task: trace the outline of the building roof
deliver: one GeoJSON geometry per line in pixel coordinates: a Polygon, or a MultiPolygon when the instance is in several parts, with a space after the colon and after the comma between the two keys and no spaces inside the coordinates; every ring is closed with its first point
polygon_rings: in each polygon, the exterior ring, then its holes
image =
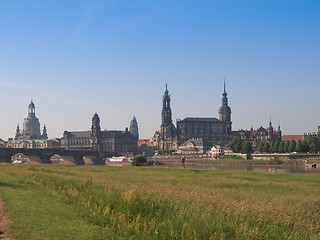
{"type": "Polygon", "coordinates": [[[77,138],[82,137],[90,137],[91,135],[91,131],[74,131],[70,132],[67,133],[70,133],[72,137],[79,137],[77,138]]]}
{"type": "Polygon", "coordinates": [[[151,145],[150,144],[150,139],[139,139],[138,142],[138,146],[140,147],[145,144],[147,146],[151,145]]]}
{"type": "Polygon", "coordinates": [[[103,131],[101,132],[102,136],[102,137],[111,138],[122,137],[126,135],[130,136],[134,138],[135,138],[133,134],[131,132],[127,131],[111,130],[112,131],[108,130],[110,131],[103,131]]]}
{"type": "Polygon", "coordinates": [[[216,118],[208,118],[192,117],[188,117],[182,120],[177,120],[177,122],[184,123],[200,122],[208,122],[210,123],[215,122],[219,122],[221,121],[216,118]]]}
{"type": "Polygon", "coordinates": [[[304,139],[304,135],[283,135],[282,137],[282,141],[293,141],[291,140],[298,141],[298,140],[303,141],[304,139]]]}

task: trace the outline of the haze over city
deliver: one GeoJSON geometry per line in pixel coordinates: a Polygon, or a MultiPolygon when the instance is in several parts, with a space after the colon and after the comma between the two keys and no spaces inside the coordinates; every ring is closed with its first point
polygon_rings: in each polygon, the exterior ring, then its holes
{"type": "Polygon", "coordinates": [[[223,80],[225,75],[229,102],[232,112],[233,130],[268,126],[270,116],[276,128],[279,121],[284,134],[300,134],[317,131],[320,117],[318,109],[320,81],[320,1],[134,1],[0,1],[0,79],[2,111],[0,138],[5,139],[14,136],[17,123],[22,123],[27,114],[27,108],[32,98],[36,106],[36,114],[42,125],[46,124],[50,138],[62,136],[64,130],[90,130],[92,115],[96,112],[100,115],[102,129],[125,129],[134,115],[138,119],[140,138],[149,138],[160,128],[162,97],[167,82],[171,98],[173,119],[189,117],[217,117],[223,90],[223,80]]]}

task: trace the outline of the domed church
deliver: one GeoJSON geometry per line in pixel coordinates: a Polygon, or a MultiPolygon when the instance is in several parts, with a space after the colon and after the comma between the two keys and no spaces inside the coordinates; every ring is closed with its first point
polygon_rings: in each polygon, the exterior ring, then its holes
{"type": "Polygon", "coordinates": [[[23,130],[21,133],[19,125],[19,123],[16,130],[15,140],[23,140],[44,139],[48,139],[46,127],[44,124],[44,126],[42,134],[41,135],[40,127],[40,123],[38,118],[36,117],[35,112],[35,106],[32,100],[31,101],[28,107],[28,115],[24,120],[23,126],[23,130]]]}

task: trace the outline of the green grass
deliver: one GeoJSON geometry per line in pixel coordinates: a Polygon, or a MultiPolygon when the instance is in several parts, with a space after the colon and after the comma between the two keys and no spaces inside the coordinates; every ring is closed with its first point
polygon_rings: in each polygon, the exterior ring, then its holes
{"type": "Polygon", "coordinates": [[[41,165],[37,166],[0,164],[0,189],[11,223],[12,239],[320,239],[320,175],[286,174],[272,174],[256,172],[230,172],[204,171],[189,169],[164,169],[152,168],[88,166],[83,167],[71,166],[57,166],[41,165]]]}

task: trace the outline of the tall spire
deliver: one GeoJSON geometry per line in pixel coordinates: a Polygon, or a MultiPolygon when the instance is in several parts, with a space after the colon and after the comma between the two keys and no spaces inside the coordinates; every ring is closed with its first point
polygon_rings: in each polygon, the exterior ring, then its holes
{"type": "Polygon", "coordinates": [[[163,100],[162,117],[162,125],[172,125],[172,116],[170,104],[170,97],[168,89],[166,83],[166,87],[165,94],[163,96],[163,100]]]}
{"type": "Polygon", "coordinates": [[[19,139],[19,138],[21,135],[20,127],[19,126],[19,122],[17,125],[16,131],[15,140],[19,139]]]}
{"type": "Polygon", "coordinates": [[[224,75],[224,90],[222,96],[223,94],[223,98],[224,100],[227,99],[226,85],[226,78],[224,75]]]}
{"type": "Polygon", "coordinates": [[[271,114],[270,117],[269,127],[273,127],[272,126],[271,114]]]}
{"type": "Polygon", "coordinates": [[[48,139],[47,131],[45,123],[44,125],[42,134],[41,138],[42,136],[42,139],[48,139]]]}
{"type": "Polygon", "coordinates": [[[167,96],[169,92],[167,87],[167,83],[166,84],[166,88],[165,93],[167,96]]]}

